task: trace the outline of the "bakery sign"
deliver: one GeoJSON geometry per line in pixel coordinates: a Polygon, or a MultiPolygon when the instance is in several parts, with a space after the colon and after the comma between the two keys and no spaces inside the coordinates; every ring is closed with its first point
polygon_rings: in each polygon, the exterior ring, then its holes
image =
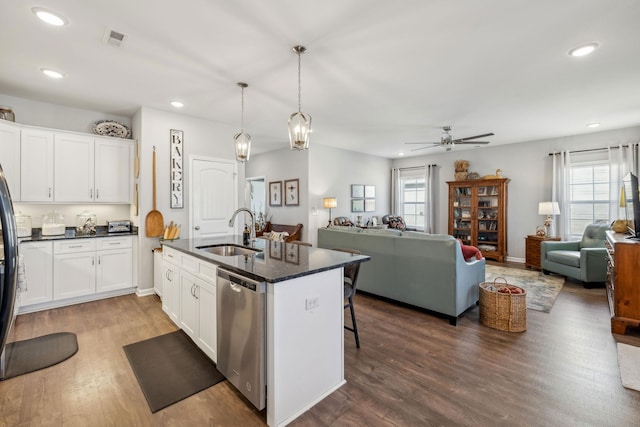
{"type": "Polygon", "coordinates": [[[170,208],[183,208],[183,138],[183,130],[170,130],[171,156],[170,158],[171,162],[171,179],[170,183],[171,187],[171,197],[170,208]]]}

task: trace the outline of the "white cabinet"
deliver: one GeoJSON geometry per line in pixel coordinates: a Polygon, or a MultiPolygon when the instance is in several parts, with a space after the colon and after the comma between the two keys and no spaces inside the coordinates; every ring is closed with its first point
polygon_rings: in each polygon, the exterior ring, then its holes
{"type": "Polygon", "coordinates": [[[163,309],[176,324],[187,333],[198,346],[206,354],[215,362],[217,361],[216,348],[216,274],[217,268],[214,264],[163,246],[163,271],[164,275],[162,297],[163,309]]]}
{"type": "Polygon", "coordinates": [[[181,269],[180,275],[181,313],[179,325],[191,338],[195,342],[198,338],[198,311],[199,306],[197,294],[198,290],[198,287],[195,276],[181,269]]]}
{"type": "Polygon", "coordinates": [[[94,138],[88,135],[55,132],[54,140],[54,201],[59,202],[92,202],[94,198],[94,138]]]}
{"type": "Polygon", "coordinates": [[[43,303],[49,302],[53,300],[53,242],[48,241],[42,242],[25,242],[20,244],[19,250],[24,260],[24,265],[26,280],[26,291],[22,292],[21,297],[21,306],[43,303]]]}
{"type": "Polygon", "coordinates": [[[13,201],[20,201],[20,127],[12,123],[0,120],[0,163],[4,172],[13,201]]]}
{"type": "Polygon", "coordinates": [[[109,140],[101,138],[95,138],[95,184],[94,201],[102,203],[130,203],[132,186],[132,154],[133,146],[131,142],[124,140],[109,140]]]}
{"type": "Polygon", "coordinates": [[[52,131],[29,128],[22,128],[21,133],[20,156],[20,181],[21,189],[20,193],[21,201],[26,202],[49,202],[53,201],[54,180],[54,134],[52,131]]]}
{"type": "Polygon", "coordinates": [[[13,158],[16,177],[9,181],[12,193],[19,195],[19,199],[14,196],[14,200],[33,202],[89,203],[131,203],[132,195],[133,141],[119,138],[98,137],[88,134],[68,132],[14,125],[17,130],[19,152],[13,154],[13,149],[3,141],[16,139],[15,129],[4,124],[0,129],[0,159],[13,158]]]}
{"type": "Polygon", "coordinates": [[[96,239],[97,247],[96,255],[97,259],[96,280],[96,292],[103,292],[129,288],[133,286],[133,257],[132,240],[130,236],[124,236],[120,237],[109,237],[96,239]]]}
{"type": "Polygon", "coordinates": [[[155,293],[159,296],[162,297],[163,267],[162,248],[156,248],[153,250],[154,268],[154,273],[153,277],[154,289],[155,293]]]}
{"type": "Polygon", "coordinates": [[[54,297],[57,300],[88,295],[96,292],[96,248],[95,239],[76,240],[67,240],[55,241],[53,251],[54,255],[53,259],[54,277],[53,281],[54,297]]]}

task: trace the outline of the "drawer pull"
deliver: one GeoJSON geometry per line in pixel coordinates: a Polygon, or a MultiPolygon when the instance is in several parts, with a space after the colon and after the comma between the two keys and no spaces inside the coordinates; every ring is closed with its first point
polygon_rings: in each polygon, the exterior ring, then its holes
{"type": "Polygon", "coordinates": [[[84,246],[80,245],[72,245],[68,246],[68,248],[81,248],[84,246]]]}

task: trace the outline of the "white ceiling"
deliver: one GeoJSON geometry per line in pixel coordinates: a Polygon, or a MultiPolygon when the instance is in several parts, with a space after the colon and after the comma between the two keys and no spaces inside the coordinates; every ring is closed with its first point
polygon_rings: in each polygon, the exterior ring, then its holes
{"type": "Polygon", "coordinates": [[[454,139],[494,131],[493,145],[593,132],[585,124],[600,121],[598,131],[640,125],[640,0],[398,0],[196,0],[170,1],[144,0],[46,0],[34,1],[2,1],[0,20],[4,40],[0,45],[0,93],[114,114],[131,115],[141,106],[174,111],[168,102],[178,99],[186,104],[181,113],[240,127],[240,90],[235,83],[242,81],[250,84],[245,93],[245,130],[253,136],[254,153],[287,146],[287,117],[297,110],[297,59],[291,48],[299,43],[309,49],[302,57],[302,110],[313,117],[312,142],[396,159],[401,150],[412,156],[441,151],[441,147],[411,152],[405,141],[439,141],[441,126],[452,125],[454,139]],[[36,5],[62,13],[70,22],[66,27],[51,27],[36,19],[30,9],[36,5]],[[118,49],[102,41],[107,27],[128,35],[125,46],[118,49]],[[601,45],[590,57],[572,58],[567,53],[571,48],[593,41],[601,45]],[[66,79],[54,81],[39,73],[42,66],[65,72],[66,79]]]}

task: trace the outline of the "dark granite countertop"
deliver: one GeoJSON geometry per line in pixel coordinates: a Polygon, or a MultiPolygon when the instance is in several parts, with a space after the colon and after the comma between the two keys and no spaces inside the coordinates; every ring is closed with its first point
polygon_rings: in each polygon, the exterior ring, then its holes
{"type": "Polygon", "coordinates": [[[78,234],[75,227],[66,227],[65,234],[45,236],[43,236],[41,228],[32,228],[32,235],[28,237],[21,237],[17,240],[20,242],[31,242],[55,240],[74,239],[94,238],[105,237],[129,236],[138,234],[138,227],[132,226],[132,230],[128,232],[109,233],[106,226],[96,226],[96,233],[87,235],[83,234],[78,234]]]}
{"type": "Polygon", "coordinates": [[[235,235],[216,238],[192,239],[183,239],[160,241],[163,245],[215,264],[225,269],[255,280],[275,283],[324,271],[345,266],[349,264],[370,261],[369,255],[355,255],[347,253],[257,238],[253,243],[252,247],[260,252],[251,255],[221,256],[197,248],[203,246],[228,244],[242,246],[242,236],[235,235]]]}

